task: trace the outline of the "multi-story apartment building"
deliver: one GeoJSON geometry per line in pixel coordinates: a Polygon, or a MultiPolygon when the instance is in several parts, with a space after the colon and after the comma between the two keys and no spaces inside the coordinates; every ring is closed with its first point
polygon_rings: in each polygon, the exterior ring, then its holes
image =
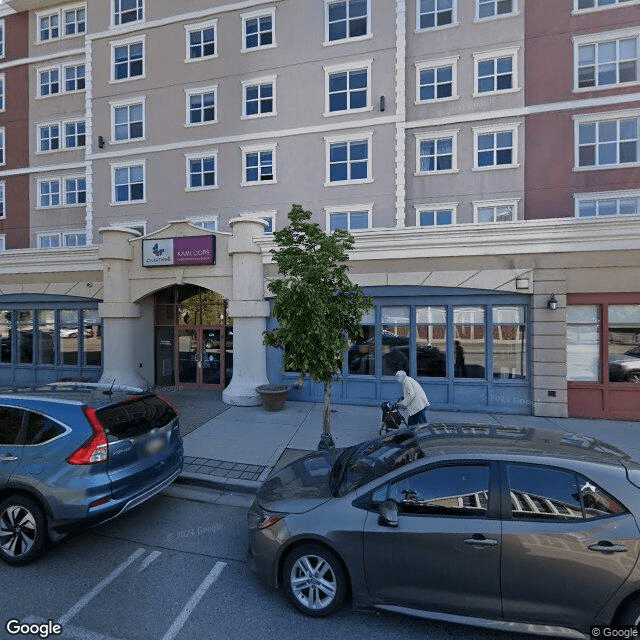
{"type": "MultiPolygon", "coordinates": [[[[66,378],[98,378],[154,385],[194,385],[224,388],[228,402],[254,403],[256,383],[294,380],[297,374],[283,371],[280,355],[261,346],[261,332],[272,323],[264,283],[278,274],[270,258],[273,231],[285,226],[292,203],[301,202],[327,231],[346,227],[356,236],[350,275],[374,297],[375,310],[363,320],[366,338],[351,344],[333,394],[336,401],[373,404],[397,395],[394,371],[403,367],[423,384],[435,408],[558,415],[640,418],[640,288],[640,9],[638,0],[294,0],[192,1],[105,0],[95,3],[9,0],[0,5],[0,243],[0,381],[11,384],[66,378]]],[[[315,400],[320,389],[307,381],[292,397],[315,400]]]]}

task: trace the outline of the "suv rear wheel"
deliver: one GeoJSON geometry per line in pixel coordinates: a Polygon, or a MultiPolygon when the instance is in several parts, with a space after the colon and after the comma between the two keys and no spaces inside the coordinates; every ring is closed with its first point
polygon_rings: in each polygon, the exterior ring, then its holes
{"type": "Polygon", "coordinates": [[[29,563],[41,554],[44,550],[47,539],[46,518],[42,509],[35,500],[26,496],[14,495],[4,500],[0,505],[0,557],[7,563],[13,565],[23,565],[29,563]]]}

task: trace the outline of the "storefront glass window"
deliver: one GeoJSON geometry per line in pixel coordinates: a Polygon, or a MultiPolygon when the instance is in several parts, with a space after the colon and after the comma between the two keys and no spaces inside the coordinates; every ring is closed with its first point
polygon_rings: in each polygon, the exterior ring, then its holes
{"type": "Polygon", "coordinates": [[[446,360],[446,344],[447,338],[446,307],[442,306],[416,307],[416,343],[417,375],[428,377],[447,377],[446,360]]]}
{"type": "Polygon", "coordinates": [[[382,348],[382,375],[393,375],[399,370],[409,371],[409,348],[410,326],[410,306],[389,306],[381,308],[382,348]]]}
{"type": "Polygon", "coordinates": [[[55,311],[51,309],[49,310],[41,310],[37,311],[38,319],[38,359],[39,364],[55,364],[55,343],[54,339],[55,331],[55,311]]]}
{"type": "Polygon", "coordinates": [[[60,360],[61,364],[74,365],[78,365],[78,343],[79,339],[78,334],[79,330],[78,315],[78,310],[61,310],[60,315],[58,332],[59,336],[60,360]]]}
{"type": "Polygon", "coordinates": [[[626,304],[622,305],[609,305],[608,309],[609,331],[608,359],[609,377],[610,382],[634,383],[640,383],[640,304],[626,304]]]}
{"type": "Polygon", "coordinates": [[[349,335],[348,364],[348,370],[349,374],[375,375],[375,313],[372,311],[364,316],[361,322],[364,337],[355,339],[349,335]]]}
{"type": "Polygon", "coordinates": [[[567,380],[572,381],[581,381],[600,382],[600,338],[601,330],[600,309],[599,305],[572,305],[567,307],[567,380]]]}
{"type": "Polygon", "coordinates": [[[515,305],[513,306],[494,306],[492,310],[493,322],[493,377],[497,379],[526,379],[526,343],[525,320],[525,306],[515,305]]]}
{"type": "Polygon", "coordinates": [[[18,312],[18,321],[17,334],[18,340],[17,345],[18,363],[33,363],[33,320],[34,316],[33,311],[28,310],[18,312]]]}
{"type": "Polygon", "coordinates": [[[454,320],[454,378],[486,378],[486,349],[485,310],[483,306],[458,306],[453,308],[454,320]]]}
{"type": "Polygon", "coordinates": [[[11,329],[12,311],[8,310],[0,310],[0,363],[11,363],[12,360],[11,329]]]}
{"type": "Polygon", "coordinates": [[[102,325],[97,310],[86,309],[82,311],[82,322],[84,341],[84,365],[102,366],[102,325]]]}

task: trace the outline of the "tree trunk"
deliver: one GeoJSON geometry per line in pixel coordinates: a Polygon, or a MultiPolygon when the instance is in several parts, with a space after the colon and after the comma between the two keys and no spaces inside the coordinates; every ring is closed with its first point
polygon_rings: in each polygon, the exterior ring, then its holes
{"type": "Polygon", "coordinates": [[[330,410],[331,400],[331,381],[325,381],[323,384],[324,389],[323,398],[323,434],[331,434],[331,414],[330,410]]]}

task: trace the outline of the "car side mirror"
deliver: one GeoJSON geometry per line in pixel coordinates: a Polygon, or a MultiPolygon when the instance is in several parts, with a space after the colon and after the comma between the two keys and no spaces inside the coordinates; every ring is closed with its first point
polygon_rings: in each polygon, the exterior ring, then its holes
{"type": "Polygon", "coordinates": [[[379,505],[379,513],[378,524],[381,526],[385,526],[394,528],[398,527],[399,522],[398,517],[398,505],[396,501],[392,499],[387,499],[379,505]]]}

